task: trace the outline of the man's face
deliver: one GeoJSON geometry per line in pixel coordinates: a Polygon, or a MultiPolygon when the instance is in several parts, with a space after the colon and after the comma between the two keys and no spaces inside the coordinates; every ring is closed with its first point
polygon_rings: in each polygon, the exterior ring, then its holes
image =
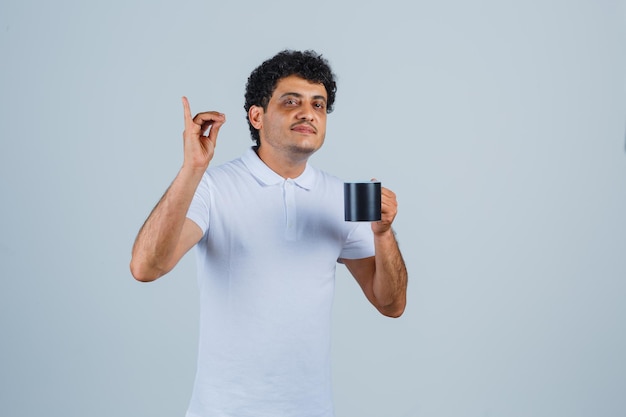
{"type": "Polygon", "coordinates": [[[293,75],[279,80],[266,109],[258,108],[260,114],[257,120],[261,143],[261,148],[282,153],[286,152],[292,156],[309,156],[322,146],[325,137],[327,114],[327,93],[323,84],[312,83],[297,76],[293,75]]]}

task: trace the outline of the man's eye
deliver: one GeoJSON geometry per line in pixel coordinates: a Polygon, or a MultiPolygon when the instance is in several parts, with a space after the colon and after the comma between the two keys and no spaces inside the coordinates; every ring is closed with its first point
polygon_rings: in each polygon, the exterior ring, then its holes
{"type": "Polygon", "coordinates": [[[322,102],[317,102],[319,103],[315,103],[314,106],[319,109],[323,109],[325,108],[325,104],[322,102]]]}
{"type": "Polygon", "coordinates": [[[286,101],[285,99],[285,104],[290,106],[297,105],[297,100],[295,99],[287,99],[286,101]]]}

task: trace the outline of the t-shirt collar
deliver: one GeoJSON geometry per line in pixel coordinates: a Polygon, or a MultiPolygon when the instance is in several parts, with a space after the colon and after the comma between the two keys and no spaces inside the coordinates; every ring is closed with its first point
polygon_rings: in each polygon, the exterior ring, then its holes
{"type": "MultiPolygon", "coordinates": [[[[253,147],[250,147],[244,154],[242,157],[244,163],[255,178],[264,185],[272,185],[281,184],[286,180],[268,167],[258,156],[253,147]]],[[[309,190],[313,187],[315,178],[315,169],[313,168],[307,163],[305,169],[301,175],[291,180],[304,189],[309,190]]]]}

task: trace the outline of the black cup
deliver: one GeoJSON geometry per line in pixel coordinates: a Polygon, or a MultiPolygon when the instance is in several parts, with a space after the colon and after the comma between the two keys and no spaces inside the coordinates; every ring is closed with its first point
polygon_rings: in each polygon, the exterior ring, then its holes
{"type": "Polygon", "coordinates": [[[345,221],[377,221],[381,220],[381,182],[354,182],[344,183],[344,197],[345,221]]]}

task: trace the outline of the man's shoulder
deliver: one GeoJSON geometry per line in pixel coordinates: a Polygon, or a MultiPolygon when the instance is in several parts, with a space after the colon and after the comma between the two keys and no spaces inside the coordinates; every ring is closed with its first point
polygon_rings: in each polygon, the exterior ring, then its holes
{"type": "Polygon", "coordinates": [[[238,157],[227,161],[212,165],[209,166],[204,174],[210,177],[221,176],[230,176],[239,172],[246,169],[245,165],[243,162],[242,157],[238,157]]]}
{"type": "Polygon", "coordinates": [[[309,168],[314,171],[317,181],[321,184],[326,187],[339,187],[343,185],[344,181],[336,175],[322,169],[309,165],[309,168]]]}

